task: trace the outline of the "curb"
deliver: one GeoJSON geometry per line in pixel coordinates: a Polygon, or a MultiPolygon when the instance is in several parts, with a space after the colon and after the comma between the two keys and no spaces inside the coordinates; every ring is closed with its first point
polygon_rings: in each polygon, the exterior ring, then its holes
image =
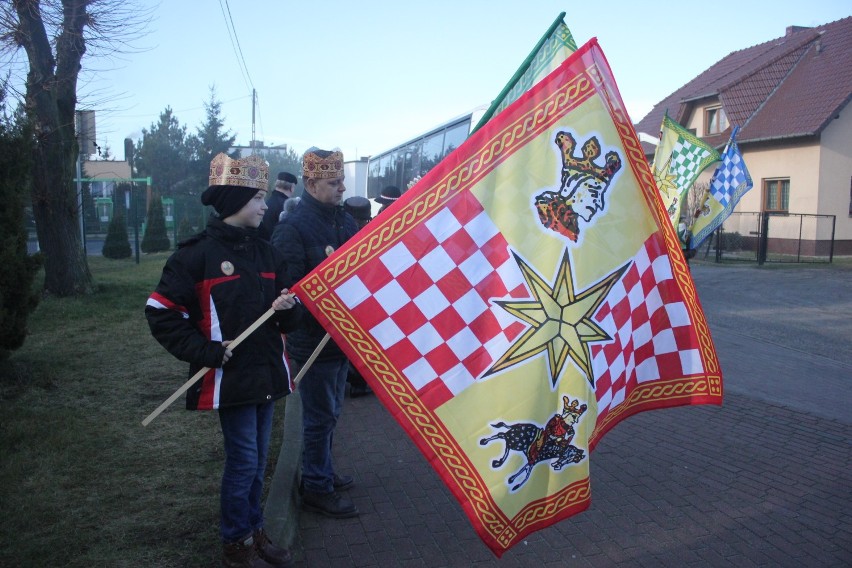
{"type": "Polygon", "coordinates": [[[273,542],[286,548],[292,548],[299,529],[299,501],[298,490],[301,465],[302,443],[302,406],[298,389],[286,397],[283,438],[275,470],[269,485],[269,491],[264,509],[265,527],[273,542]]]}

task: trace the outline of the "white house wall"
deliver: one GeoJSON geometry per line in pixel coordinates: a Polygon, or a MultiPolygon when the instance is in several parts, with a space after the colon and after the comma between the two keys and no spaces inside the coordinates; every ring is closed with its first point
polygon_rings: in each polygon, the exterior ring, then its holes
{"type": "Polygon", "coordinates": [[[832,214],[837,216],[835,239],[840,240],[852,240],[852,218],[849,214],[850,206],[852,177],[852,105],[847,104],[843,111],[824,129],[821,137],[822,149],[820,155],[819,195],[818,212],[822,214],[832,214]]]}

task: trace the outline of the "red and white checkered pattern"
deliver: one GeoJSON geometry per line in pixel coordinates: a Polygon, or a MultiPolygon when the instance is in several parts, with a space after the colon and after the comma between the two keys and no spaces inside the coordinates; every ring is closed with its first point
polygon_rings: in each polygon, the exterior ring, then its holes
{"type": "Polygon", "coordinates": [[[636,254],[630,267],[612,289],[595,315],[595,319],[614,340],[610,342],[592,344],[591,349],[599,421],[612,409],[624,402],[630,391],[640,384],[655,380],[687,377],[704,371],[698,347],[699,343],[685,305],[673,277],[671,264],[659,233],[654,233],[636,254]]]}
{"type": "Polygon", "coordinates": [[[509,252],[507,242],[477,200],[467,191],[456,197],[429,220],[416,226],[366,270],[362,269],[337,288],[336,292],[356,320],[364,326],[417,390],[420,397],[429,406],[436,408],[472,384],[506,351],[525,326],[489,300],[528,296],[519,268],[509,252]]]}

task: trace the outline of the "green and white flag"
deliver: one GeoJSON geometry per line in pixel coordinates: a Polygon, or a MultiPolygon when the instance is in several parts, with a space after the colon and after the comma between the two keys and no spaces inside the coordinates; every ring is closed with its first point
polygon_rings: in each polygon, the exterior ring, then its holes
{"type": "Polygon", "coordinates": [[[652,169],[661,200],[673,226],[677,228],[683,203],[687,197],[688,191],[703,170],[720,159],[720,154],[715,149],[673,120],[665,114],[661,128],[660,143],[656,150],[652,169]]]}
{"type": "Polygon", "coordinates": [[[473,133],[526,92],[534,85],[553,71],[573,53],[577,50],[577,45],[568,27],[564,22],[565,12],[562,12],[553,23],[490,106],[471,132],[473,133]]]}

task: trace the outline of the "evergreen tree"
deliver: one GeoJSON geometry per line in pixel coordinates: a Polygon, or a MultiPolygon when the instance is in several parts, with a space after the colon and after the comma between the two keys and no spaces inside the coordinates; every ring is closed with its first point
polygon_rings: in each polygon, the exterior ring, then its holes
{"type": "Polygon", "coordinates": [[[103,246],[102,253],[105,258],[116,259],[121,259],[130,257],[132,253],[126,226],[123,207],[119,204],[114,209],[114,214],[110,222],[106,238],[103,246]]]}
{"type": "MultiPolygon", "coordinates": [[[[204,103],[206,114],[205,120],[197,129],[197,134],[190,142],[192,150],[194,172],[198,179],[197,194],[206,189],[209,171],[209,165],[213,157],[223,152],[227,154],[234,144],[236,137],[230,130],[224,130],[224,119],[221,115],[221,103],[216,97],[215,87],[210,86],[210,100],[204,103]]],[[[234,152],[230,157],[237,157],[234,152]]]]}
{"type": "Polygon", "coordinates": [[[134,151],[134,165],[139,177],[151,177],[153,186],[160,195],[172,197],[183,191],[191,177],[191,140],[187,134],[187,127],[180,125],[178,120],[173,114],[171,108],[167,107],[160,115],[158,122],[151,125],[150,130],[143,128],[143,134],[134,151]]]}
{"type": "Polygon", "coordinates": [[[32,156],[34,152],[32,134],[27,122],[20,119],[16,122],[7,116],[5,104],[5,85],[0,85],[0,171],[4,172],[0,178],[0,265],[3,269],[0,273],[0,360],[7,358],[12,351],[22,346],[26,337],[28,317],[38,304],[39,296],[33,289],[33,282],[41,264],[41,255],[29,256],[27,252],[27,232],[25,228],[24,204],[31,181],[29,176],[32,156]]]}
{"type": "Polygon", "coordinates": [[[165,222],[165,217],[162,202],[159,195],[154,194],[152,198],[147,217],[147,223],[144,236],[140,245],[141,251],[147,253],[166,251],[170,249],[170,241],[167,234],[165,222]]]}
{"type": "Polygon", "coordinates": [[[181,220],[178,226],[177,233],[177,241],[181,242],[192,236],[196,234],[191,222],[185,214],[181,219],[181,220]]]}
{"type": "MultiPolygon", "coordinates": [[[[176,204],[191,218],[196,217],[195,212],[203,209],[198,196],[208,187],[210,163],[214,156],[224,152],[235,158],[238,157],[236,152],[229,152],[235,142],[236,136],[229,130],[225,130],[225,119],[221,113],[221,102],[217,99],[215,87],[211,86],[209,92],[209,100],[204,103],[206,114],[204,122],[198,126],[196,135],[188,137],[188,145],[191,151],[191,179],[181,188],[181,192],[175,194],[176,204]]],[[[199,230],[204,228],[204,223],[199,230]]]]}

